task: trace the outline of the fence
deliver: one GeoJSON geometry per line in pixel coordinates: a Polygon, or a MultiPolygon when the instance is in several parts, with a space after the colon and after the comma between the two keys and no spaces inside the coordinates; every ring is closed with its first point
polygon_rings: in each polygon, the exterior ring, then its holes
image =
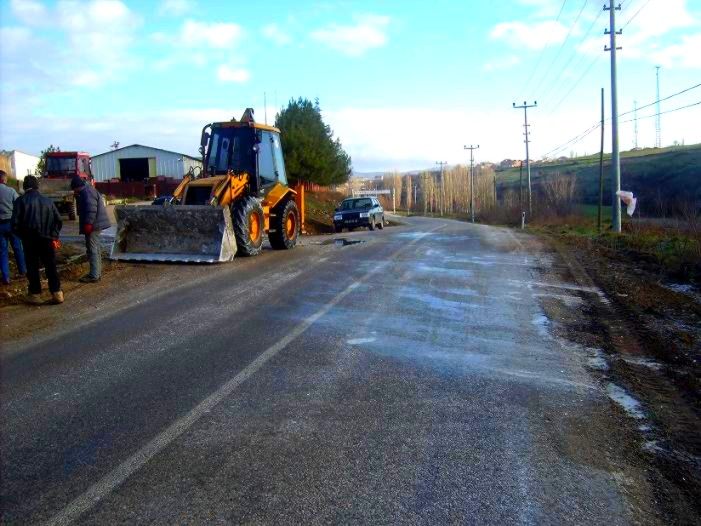
{"type": "Polygon", "coordinates": [[[172,178],[162,177],[157,177],[145,181],[131,182],[116,181],[96,182],[96,187],[99,192],[103,194],[119,198],[135,198],[152,199],[161,195],[171,195],[181,181],[172,178]]]}

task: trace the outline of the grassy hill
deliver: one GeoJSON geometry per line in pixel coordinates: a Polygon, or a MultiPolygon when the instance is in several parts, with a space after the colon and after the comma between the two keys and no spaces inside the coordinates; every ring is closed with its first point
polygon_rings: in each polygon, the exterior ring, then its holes
{"type": "MultiPolygon", "coordinates": [[[[659,211],[661,204],[671,211],[684,202],[701,202],[701,144],[689,146],[680,146],[658,149],[646,149],[621,152],[621,190],[631,190],[640,198],[639,202],[644,214],[654,214],[659,211]]],[[[599,169],[599,155],[594,155],[547,163],[539,162],[531,165],[532,182],[535,192],[544,177],[554,174],[577,177],[579,200],[585,204],[594,204],[598,202],[599,169]]],[[[519,181],[519,168],[497,172],[498,187],[503,191],[508,188],[518,189],[519,181]]],[[[611,171],[610,154],[604,156],[604,202],[610,205],[611,171]]]]}

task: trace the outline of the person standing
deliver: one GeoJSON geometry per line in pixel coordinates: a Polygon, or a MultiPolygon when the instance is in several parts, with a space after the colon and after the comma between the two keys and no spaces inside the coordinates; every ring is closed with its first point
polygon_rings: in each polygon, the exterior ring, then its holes
{"type": "Polygon", "coordinates": [[[6,285],[10,283],[9,252],[9,246],[12,247],[19,274],[26,275],[26,267],[23,249],[20,239],[12,232],[11,219],[15,201],[20,197],[15,190],[7,185],[7,173],[0,169],[0,271],[2,283],[6,285]]]}
{"type": "Polygon", "coordinates": [[[22,183],[25,193],[16,200],[11,219],[12,231],[21,238],[24,249],[27,271],[28,285],[28,302],[37,305],[42,304],[41,291],[40,266],[44,266],[52,298],[52,304],[63,304],[64,298],[56,265],[56,251],[60,245],[58,240],[62,224],[59,212],[52,201],[39,193],[39,182],[36,176],[27,175],[22,183]]]}
{"type": "Polygon", "coordinates": [[[77,206],[79,219],[80,233],[85,236],[86,249],[90,267],[89,273],[78,280],[84,283],[95,283],[101,279],[101,251],[100,232],[110,227],[110,223],[101,194],[90,184],[86,184],[85,180],[76,176],[71,180],[71,185],[77,200],[77,206]]]}

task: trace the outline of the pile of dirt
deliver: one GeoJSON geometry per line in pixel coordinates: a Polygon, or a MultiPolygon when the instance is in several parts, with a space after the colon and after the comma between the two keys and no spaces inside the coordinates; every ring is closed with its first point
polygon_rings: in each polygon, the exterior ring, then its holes
{"type": "MultiPolygon", "coordinates": [[[[57,253],[57,266],[64,290],[71,287],[71,283],[77,284],[79,278],[86,274],[89,269],[85,252],[85,246],[81,243],[64,243],[57,253]]],[[[11,253],[10,258],[10,271],[12,279],[9,285],[0,285],[0,309],[7,306],[24,303],[24,299],[27,292],[27,278],[18,275],[15,261],[11,253]]],[[[103,253],[103,272],[110,272],[115,264],[107,259],[103,253]]],[[[48,286],[46,278],[42,269],[42,287],[47,300],[48,296],[47,290],[48,286]]],[[[105,252],[106,247],[102,246],[105,252]]]]}
{"type": "Polygon", "coordinates": [[[645,423],[633,422],[640,444],[639,454],[649,467],[648,478],[651,485],[657,489],[659,500],[670,522],[682,522],[701,513],[701,381],[701,293],[689,283],[675,283],[669,269],[654,260],[629,250],[618,251],[596,242],[585,242],[580,237],[551,235],[544,236],[567,264],[572,274],[582,285],[599,288],[604,292],[606,300],[592,305],[590,312],[580,313],[567,324],[567,337],[585,347],[602,349],[604,380],[620,387],[638,401],[645,416],[645,423]]]}

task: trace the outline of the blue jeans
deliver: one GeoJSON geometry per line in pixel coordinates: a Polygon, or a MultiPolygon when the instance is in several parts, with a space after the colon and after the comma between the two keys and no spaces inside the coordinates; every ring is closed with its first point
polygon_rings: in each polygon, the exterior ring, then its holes
{"type": "Polygon", "coordinates": [[[20,240],[16,235],[12,233],[11,224],[8,220],[7,222],[0,222],[0,268],[2,276],[2,281],[8,284],[10,280],[9,257],[9,246],[11,245],[14,253],[19,273],[24,274],[27,272],[22,244],[20,240]]]}
{"type": "Polygon", "coordinates": [[[102,270],[101,259],[101,248],[100,231],[94,231],[90,234],[86,234],[85,239],[87,255],[90,267],[89,276],[96,279],[100,279],[102,270]]]}

